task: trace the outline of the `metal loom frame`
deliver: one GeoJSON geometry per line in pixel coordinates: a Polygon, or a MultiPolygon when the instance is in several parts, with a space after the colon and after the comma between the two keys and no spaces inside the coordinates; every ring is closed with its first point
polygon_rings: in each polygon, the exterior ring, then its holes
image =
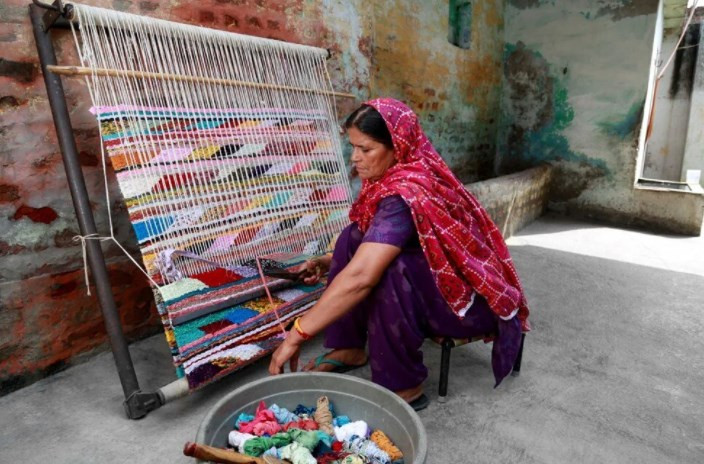
{"type": "MultiPolygon", "coordinates": [[[[97,233],[94,217],[92,212],[71,123],[61,76],[79,74],[84,68],[72,73],[72,67],[58,66],[52,36],[52,29],[69,29],[73,7],[58,0],[51,4],[44,3],[39,0],[32,0],[29,11],[40,64],[73,204],[82,237],[97,233]]],[[[128,419],[138,419],[167,403],[191,393],[186,378],[181,378],[154,391],[143,391],[140,387],[113,295],[104,255],[99,240],[85,240],[85,252],[97,292],[98,300],[125,399],[123,403],[128,419]]],[[[267,86],[250,82],[228,81],[222,85],[232,85],[267,86]]],[[[357,98],[352,93],[326,92],[334,97],[357,98]]],[[[314,91],[300,88],[290,88],[299,91],[314,91]]],[[[328,58],[332,55],[328,49],[328,58]]]]}
{"type": "MultiPolygon", "coordinates": [[[[92,212],[71,123],[64,90],[60,76],[46,68],[57,64],[56,56],[51,33],[53,29],[67,29],[72,7],[57,0],[51,5],[35,1],[28,6],[39,59],[69,187],[81,234],[84,236],[97,233],[94,217],[92,212]]],[[[126,414],[129,419],[139,419],[166,403],[189,393],[188,385],[186,379],[179,379],[155,391],[143,391],[140,387],[116,306],[104,256],[98,240],[86,240],[85,247],[89,264],[97,292],[98,300],[125,399],[123,403],[126,414]]]]}

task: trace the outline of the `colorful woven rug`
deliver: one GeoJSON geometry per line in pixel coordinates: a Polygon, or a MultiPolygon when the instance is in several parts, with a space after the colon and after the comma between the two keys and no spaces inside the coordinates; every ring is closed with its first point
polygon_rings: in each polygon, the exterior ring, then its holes
{"type": "Polygon", "coordinates": [[[273,290],[273,304],[264,296],[264,287],[256,268],[245,264],[255,258],[272,258],[291,270],[309,257],[330,250],[346,221],[351,198],[343,161],[328,130],[320,130],[330,119],[320,112],[277,108],[224,110],[172,109],[153,107],[120,106],[92,108],[101,125],[103,143],[116,175],[147,271],[158,286],[154,293],[179,375],[185,375],[192,389],[199,387],[269,353],[280,341],[281,325],[309,308],[322,291],[323,285],[291,287],[288,281],[267,278],[267,286],[273,290]],[[176,251],[204,259],[175,258],[176,251]]]}

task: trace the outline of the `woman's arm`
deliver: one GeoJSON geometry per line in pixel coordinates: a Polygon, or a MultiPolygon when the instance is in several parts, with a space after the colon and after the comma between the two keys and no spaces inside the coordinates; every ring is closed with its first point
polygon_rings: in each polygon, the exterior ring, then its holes
{"type": "MultiPolygon", "coordinates": [[[[320,332],[329,325],[352,309],[366,297],[378,283],[391,263],[401,252],[401,248],[392,245],[370,242],[366,242],[361,244],[351,260],[347,265],[336,277],[317,302],[299,321],[300,326],[304,333],[313,336],[320,332]]],[[[291,370],[295,372],[297,365],[298,350],[304,339],[293,329],[284,342],[273,354],[269,370],[271,374],[281,373],[286,362],[291,360],[291,370]]]]}

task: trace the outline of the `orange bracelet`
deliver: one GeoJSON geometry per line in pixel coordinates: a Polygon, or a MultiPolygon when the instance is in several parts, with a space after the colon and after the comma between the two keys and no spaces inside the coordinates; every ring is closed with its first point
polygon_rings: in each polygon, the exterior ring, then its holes
{"type": "Polygon", "coordinates": [[[300,325],[300,317],[295,319],[293,327],[296,331],[303,339],[304,340],[308,340],[314,337],[312,337],[312,336],[303,331],[303,330],[300,325]]]}

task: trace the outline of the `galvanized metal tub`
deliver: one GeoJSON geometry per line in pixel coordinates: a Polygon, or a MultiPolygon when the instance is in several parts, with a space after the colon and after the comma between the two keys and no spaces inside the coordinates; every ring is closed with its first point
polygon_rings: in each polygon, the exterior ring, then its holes
{"type": "Polygon", "coordinates": [[[353,420],[364,420],[373,428],[381,428],[403,452],[405,464],[422,464],[426,463],[427,439],[424,427],[418,416],[408,404],[393,393],[371,382],[351,376],[327,373],[297,373],[268,377],[247,384],[230,393],[217,402],[204,418],[197,432],[196,441],[210,446],[227,447],[227,435],[234,427],[235,420],[241,412],[253,413],[260,401],[265,401],[267,405],[274,403],[293,410],[298,404],[314,405],[320,396],[327,395],[333,404],[336,415],[347,415],[353,420]]]}

